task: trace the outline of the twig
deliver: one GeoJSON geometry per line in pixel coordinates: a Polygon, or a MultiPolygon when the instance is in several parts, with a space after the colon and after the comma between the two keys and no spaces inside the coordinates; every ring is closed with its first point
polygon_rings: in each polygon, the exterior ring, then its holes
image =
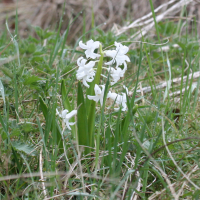
{"type": "MultiPolygon", "coordinates": [[[[144,27],[133,35],[132,34],[131,38],[136,38],[134,39],[139,40],[142,36],[146,35],[149,30],[154,27],[154,22],[153,18],[151,18],[147,20],[146,19],[149,17],[152,17],[152,12],[150,12],[150,13],[146,15],[141,18],[138,19],[132,23],[128,26],[124,27],[115,34],[118,35],[119,35],[123,33],[127,30],[131,28],[133,28],[138,26],[147,25],[144,27]],[[141,23],[138,23],[144,20],[146,20],[145,22],[141,23]]],[[[164,17],[173,11],[177,13],[182,7],[192,2],[194,0],[181,0],[175,4],[168,9],[164,12],[163,12],[156,17],[156,21],[159,22],[164,19],[164,17]]],[[[175,2],[175,0],[172,0],[168,2],[164,4],[163,4],[157,8],[156,8],[154,12],[156,13],[157,12],[162,8],[171,4],[175,2]]]]}
{"type": "Polygon", "coordinates": [[[41,147],[39,161],[40,176],[40,180],[41,182],[44,195],[44,200],[48,199],[47,198],[47,193],[44,181],[43,171],[42,166],[43,165],[42,158],[42,148],[44,147],[41,147]]]}
{"type": "MultiPolygon", "coordinates": [[[[148,198],[148,200],[152,200],[157,199],[156,197],[161,194],[165,192],[167,190],[165,188],[160,191],[155,193],[148,198]]],[[[199,169],[197,165],[195,165],[195,166],[191,172],[187,174],[189,175],[187,176],[189,176],[197,170],[199,169]]],[[[185,181],[182,185],[181,189],[179,191],[177,195],[178,199],[180,197],[178,196],[181,194],[182,190],[186,184],[185,185],[185,181]],[[179,192],[181,193],[179,195],[179,192]]],[[[173,183],[173,186],[177,185],[175,184],[177,183],[173,183]]]]}
{"type": "MultiPolygon", "coordinates": [[[[188,75],[178,78],[176,78],[172,79],[172,83],[180,83],[183,78],[184,83],[187,79],[190,80],[191,78],[195,79],[200,77],[200,71],[192,73],[191,73],[187,76],[188,75]]],[[[156,86],[154,89],[161,89],[166,87],[167,85],[167,81],[164,82],[156,86]]],[[[151,92],[151,87],[149,86],[147,87],[142,88],[142,89],[144,93],[148,93],[151,92]]],[[[129,96],[133,95],[133,92],[129,92],[129,96]]],[[[140,89],[135,92],[141,93],[141,89],[140,89]]]]}
{"type": "MultiPolygon", "coordinates": [[[[187,182],[188,181],[184,181],[184,183],[182,185],[181,189],[179,190],[177,195],[178,197],[178,199],[181,194],[187,182]]],[[[189,172],[187,176],[189,177],[189,176],[197,170],[199,169],[197,164],[196,166],[195,164],[195,167],[189,172]]]]}
{"type": "MultiPolygon", "coordinates": [[[[169,150],[169,149],[166,144],[165,135],[164,125],[164,121],[162,117],[162,133],[164,146],[165,145],[167,146],[165,147],[172,161],[182,175],[186,178],[188,182],[192,184],[193,186],[199,190],[200,189],[194,182],[189,179],[189,178],[182,170],[177,164],[172,155],[170,151],[169,150]]],[[[176,199],[178,200],[177,195],[176,196],[175,200],[176,199]]]]}
{"type": "MultiPolygon", "coordinates": [[[[127,30],[131,28],[137,27],[139,23],[140,26],[146,24],[147,22],[146,20],[145,22],[141,23],[142,21],[147,19],[148,18],[152,16],[152,12],[151,12],[146,15],[136,20],[127,26],[122,27],[122,29],[118,31],[119,32],[115,34],[118,35],[119,35],[123,33],[127,30]]],[[[168,2],[159,6],[160,7],[156,8],[154,12],[156,13],[157,12],[162,8],[171,4],[175,2],[177,0],[172,0],[168,2]]],[[[154,19],[150,19],[150,21],[148,21],[149,22],[152,22],[153,20],[154,19]]]]}

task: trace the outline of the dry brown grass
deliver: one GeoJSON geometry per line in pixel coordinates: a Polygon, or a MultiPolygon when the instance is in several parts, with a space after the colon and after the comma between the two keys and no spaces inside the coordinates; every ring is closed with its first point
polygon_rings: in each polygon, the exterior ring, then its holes
{"type": "MultiPolygon", "coordinates": [[[[149,1],[145,0],[81,0],[66,0],[65,10],[65,14],[63,20],[63,24],[62,29],[63,31],[67,28],[69,21],[73,19],[80,11],[84,11],[80,15],[71,26],[68,41],[69,42],[78,37],[82,33],[83,27],[83,15],[85,15],[86,23],[86,31],[90,30],[91,25],[92,7],[94,12],[95,18],[95,25],[99,25],[106,22],[106,25],[102,26],[102,30],[107,30],[112,28],[114,24],[120,25],[120,26],[124,25],[128,15],[130,20],[133,21],[141,17],[150,12],[150,8],[149,1]]],[[[18,6],[19,24],[20,35],[26,37],[30,32],[30,26],[39,26],[43,28],[51,28],[55,27],[58,23],[61,16],[62,10],[63,5],[65,0],[18,0],[18,5],[16,0],[0,0],[0,32],[5,28],[5,21],[8,17],[8,23],[11,29],[14,29],[14,24],[16,9],[18,6]]],[[[155,8],[164,3],[169,2],[166,0],[153,0],[155,8]]]]}
{"type": "MultiPolygon", "coordinates": [[[[150,18],[153,21],[152,17],[150,16],[151,12],[149,1],[145,0],[66,0],[65,9],[65,13],[63,18],[62,33],[67,27],[69,22],[73,20],[81,11],[83,11],[73,23],[70,27],[70,33],[68,37],[68,42],[71,42],[82,34],[84,25],[83,21],[85,16],[85,30],[86,32],[91,29],[92,14],[92,10],[94,11],[95,21],[95,25],[106,24],[101,26],[101,30],[108,30],[113,29],[117,35],[132,28],[140,28],[147,25],[150,18]]],[[[39,26],[45,29],[48,28],[53,29],[59,22],[65,0],[17,0],[7,0],[0,0],[0,32],[5,28],[5,22],[8,18],[8,23],[11,29],[14,29],[14,25],[16,10],[18,8],[20,36],[26,37],[33,32],[30,32],[31,26],[39,26]]],[[[184,0],[186,1],[178,0],[153,0],[154,8],[161,7],[156,14],[160,15],[165,12],[166,14],[161,20],[167,17],[176,20],[181,10],[182,6],[180,6],[176,9],[169,11],[174,5],[183,2],[187,7],[188,15],[193,19],[195,15],[198,22],[200,11],[200,3],[194,0],[184,0]]],[[[155,25],[152,22],[150,29],[155,25]]],[[[200,25],[198,25],[199,34],[200,32],[200,25]]]]}

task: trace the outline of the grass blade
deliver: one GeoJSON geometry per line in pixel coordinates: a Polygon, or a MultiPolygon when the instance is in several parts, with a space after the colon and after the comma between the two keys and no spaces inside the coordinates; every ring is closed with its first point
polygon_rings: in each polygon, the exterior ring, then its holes
{"type": "MultiPolygon", "coordinates": [[[[80,81],[78,84],[77,105],[78,109],[77,114],[77,118],[78,136],[78,143],[79,145],[90,146],[91,148],[91,144],[89,142],[90,137],[88,133],[88,126],[87,115],[87,111],[85,106],[85,102],[81,85],[80,81]]],[[[88,153],[89,148],[86,148],[86,153],[88,153]]]]}

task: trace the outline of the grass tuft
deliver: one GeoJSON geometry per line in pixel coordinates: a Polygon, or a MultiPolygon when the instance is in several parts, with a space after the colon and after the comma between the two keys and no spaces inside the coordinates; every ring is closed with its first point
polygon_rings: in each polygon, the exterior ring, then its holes
{"type": "MultiPolygon", "coordinates": [[[[173,3],[174,7],[181,10],[179,18],[164,18],[168,10],[162,13],[158,13],[160,8],[154,9],[152,0],[150,1],[152,13],[143,17],[143,23],[139,20],[121,29],[104,32],[100,26],[95,27],[95,5],[92,12],[92,30],[87,30],[87,15],[84,15],[82,36],[73,43],[66,45],[73,19],[64,32],[61,31],[63,22],[61,17],[57,32],[37,27],[32,27],[38,37],[21,38],[17,14],[20,10],[16,10],[15,27],[15,33],[9,29],[9,20],[6,25],[7,29],[0,37],[0,95],[0,199],[119,199],[200,199],[199,164],[199,147],[200,143],[199,130],[199,87],[200,83],[199,60],[200,56],[196,21],[188,16],[186,2],[180,6],[181,1],[173,3]],[[101,56],[95,64],[98,73],[88,89],[76,78],[77,59],[85,54],[78,44],[81,39],[99,41],[102,45],[100,52],[101,56]],[[130,60],[125,76],[112,86],[110,84],[111,74],[107,72],[103,63],[111,60],[107,57],[103,57],[106,50],[113,49],[115,40],[129,47],[128,56],[130,60]],[[86,95],[94,95],[95,83],[100,85],[105,83],[104,95],[110,91],[120,94],[124,93],[123,85],[128,86],[127,101],[127,111],[120,109],[116,112],[116,100],[109,100],[104,97],[102,106],[99,102],[89,101],[86,95]],[[59,112],[67,109],[68,113],[78,110],[69,123],[76,122],[70,129],[66,128],[66,124],[57,113],[56,108],[59,112]],[[152,15],[151,21],[146,20],[152,15]]],[[[166,5],[172,5],[169,1],[166,5]]]]}

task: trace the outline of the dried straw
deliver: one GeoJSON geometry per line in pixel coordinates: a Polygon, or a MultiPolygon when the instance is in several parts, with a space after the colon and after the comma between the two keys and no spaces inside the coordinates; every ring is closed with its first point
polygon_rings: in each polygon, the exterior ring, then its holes
{"type": "MultiPolygon", "coordinates": [[[[101,30],[108,30],[112,28],[115,24],[120,30],[119,34],[125,31],[131,27],[133,28],[132,22],[128,22],[126,26],[120,28],[120,26],[124,25],[127,19],[131,19],[141,26],[141,23],[146,23],[143,21],[147,19],[142,16],[148,17],[147,14],[151,12],[149,2],[145,0],[76,0],[66,0],[64,11],[62,31],[66,30],[69,23],[80,13],[77,19],[71,24],[69,33],[68,42],[72,41],[78,38],[83,32],[84,26],[83,22],[85,17],[85,31],[87,32],[91,29],[92,19],[92,12],[94,12],[96,26],[101,25],[101,30]],[[103,24],[106,22],[106,25],[103,24]]],[[[30,33],[31,26],[39,26],[45,29],[48,28],[52,29],[55,28],[59,21],[62,14],[62,8],[64,4],[65,0],[8,0],[0,1],[0,32],[5,28],[5,20],[8,19],[8,23],[11,29],[14,29],[14,24],[16,11],[16,7],[18,9],[19,21],[19,28],[21,36],[27,37],[30,33]]],[[[159,12],[163,12],[175,4],[175,0],[170,1],[164,0],[153,0],[154,7],[156,8],[160,6],[159,12]]],[[[173,16],[178,12],[174,11],[169,14],[173,16]]],[[[189,0],[183,0],[186,2],[189,0]]],[[[151,21],[148,22],[152,23],[151,21]]]]}

